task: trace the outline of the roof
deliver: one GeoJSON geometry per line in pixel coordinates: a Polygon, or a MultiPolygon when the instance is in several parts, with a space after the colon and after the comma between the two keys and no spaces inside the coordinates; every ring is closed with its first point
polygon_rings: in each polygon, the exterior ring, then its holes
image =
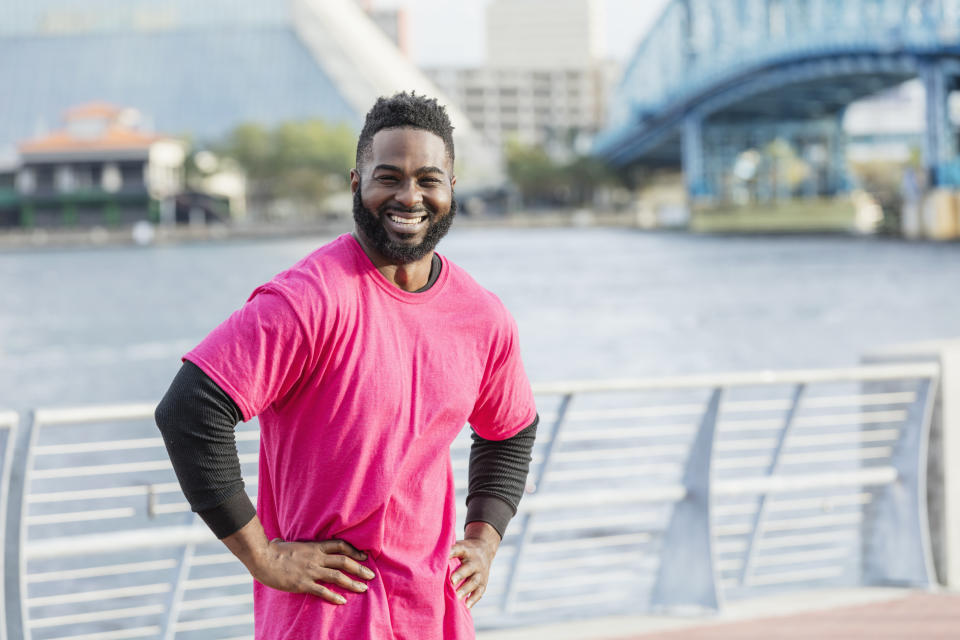
{"type": "Polygon", "coordinates": [[[64,120],[68,121],[80,119],[100,119],[115,120],[123,112],[123,108],[107,102],[91,102],[71,107],[67,109],[64,115],[64,120]]]}
{"type": "Polygon", "coordinates": [[[20,153],[24,155],[35,153],[53,153],[64,152],[147,149],[157,141],[169,139],[165,136],[144,133],[119,127],[109,127],[103,134],[94,138],[79,137],[63,130],[54,132],[48,135],[21,143],[19,147],[20,153]]]}

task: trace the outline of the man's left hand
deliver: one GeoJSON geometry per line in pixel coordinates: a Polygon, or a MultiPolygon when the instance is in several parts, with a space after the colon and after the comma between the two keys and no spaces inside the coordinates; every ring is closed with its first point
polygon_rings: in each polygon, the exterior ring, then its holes
{"type": "Polygon", "coordinates": [[[451,579],[459,599],[465,599],[466,605],[470,609],[482,597],[489,579],[490,568],[500,543],[500,536],[492,526],[485,522],[478,521],[466,524],[464,540],[459,540],[451,549],[450,556],[461,558],[461,564],[452,575],[451,579]]]}

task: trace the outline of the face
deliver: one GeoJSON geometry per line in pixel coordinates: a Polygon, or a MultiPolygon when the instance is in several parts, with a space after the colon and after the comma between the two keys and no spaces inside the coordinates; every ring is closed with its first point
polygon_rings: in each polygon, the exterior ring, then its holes
{"type": "Polygon", "coordinates": [[[351,185],[354,195],[354,217],[358,230],[374,249],[390,262],[404,264],[416,261],[430,254],[449,229],[456,211],[453,189],[456,180],[442,139],[429,131],[411,128],[382,129],[373,136],[371,150],[359,169],[351,172],[351,185]]]}

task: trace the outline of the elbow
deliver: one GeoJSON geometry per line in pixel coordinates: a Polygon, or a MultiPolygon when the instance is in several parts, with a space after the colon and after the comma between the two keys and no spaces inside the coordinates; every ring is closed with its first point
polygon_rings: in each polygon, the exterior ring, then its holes
{"type": "Polygon", "coordinates": [[[172,398],[170,393],[167,393],[161,400],[156,407],[154,413],[154,419],[157,427],[165,439],[172,435],[176,429],[178,424],[177,416],[182,413],[176,406],[176,401],[172,398]]]}
{"type": "Polygon", "coordinates": [[[158,428],[163,433],[168,423],[170,412],[166,404],[166,398],[163,398],[157,405],[154,412],[154,420],[158,428]]]}

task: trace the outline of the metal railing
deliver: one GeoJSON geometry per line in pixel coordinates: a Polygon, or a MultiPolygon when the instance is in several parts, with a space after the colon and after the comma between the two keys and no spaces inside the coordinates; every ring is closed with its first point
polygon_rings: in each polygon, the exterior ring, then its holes
{"type": "MultiPolygon", "coordinates": [[[[926,437],[939,371],[932,363],[843,369],[748,373],[536,386],[541,425],[526,495],[498,553],[486,598],[474,609],[478,627],[509,626],[575,615],[635,612],[717,609],[725,601],[785,588],[871,584],[927,585],[932,577],[925,507],[926,437]]],[[[183,499],[152,421],[152,404],[35,411],[16,428],[16,415],[0,413],[0,434],[6,433],[3,481],[10,494],[2,513],[6,542],[4,630],[8,639],[64,640],[244,638],[252,634],[251,577],[194,516],[183,499]]],[[[255,422],[239,426],[238,445],[247,488],[255,491],[258,436],[255,422]]],[[[465,496],[469,440],[466,430],[451,447],[459,504],[465,496]]]]}

